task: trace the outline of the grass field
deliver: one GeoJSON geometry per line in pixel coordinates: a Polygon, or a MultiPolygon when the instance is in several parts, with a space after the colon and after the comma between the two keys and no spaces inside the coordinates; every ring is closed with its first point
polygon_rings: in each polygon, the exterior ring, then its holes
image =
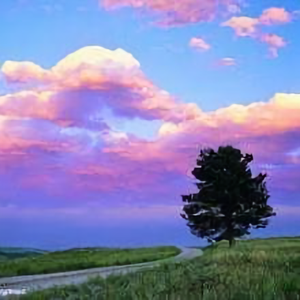
{"type": "Polygon", "coordinates": [[[222,242],[206,249],[203,256],[188,262],[164,265],[159,268],[123,276],[112,276],[105,279],[97,278],[78,286],[68,286],[63,288],[51,289],[22,296],[21,300],[59,300],[63,299],[114,300],[169,299],[184,300],[188,299],[217,300],[286,300],[300,299],[300,238],[275,238],[262,240],[238,241],[235,248],[229,249],[227,243],[222,242]]]}
{"type": "Polygon", "coordinates": [[[0,247],[0,260],[1,264],[4,260],[9,260],[13,259],[29,257],[35,257],[46,253],[48,251],[38,250],[40,249],[26,248],[20,248],[10,247],[12,248],[6,247],[0,247]]]}
{"type": "Polygon", "coordinates": [[[117,249],[101,248],[73,249],[64,251],[52,252],[46,253],[38,256],[28,257],[17,259],[1,261],[0,266],[0,277],[5,277],[23,275],[45,274],[93,268],[117,265],[122,265],[153,261],[170,257],[179,254],[180,250],[175,247],[172,246],[168,247],[145,248],[131,249],[117,249]]]}

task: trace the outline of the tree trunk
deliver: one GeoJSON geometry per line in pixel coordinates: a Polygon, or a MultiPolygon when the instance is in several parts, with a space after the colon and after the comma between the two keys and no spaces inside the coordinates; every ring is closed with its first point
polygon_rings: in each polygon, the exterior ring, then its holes
{"type": "Polygon", "coordinates": [[[235,245],[235,240],[232,236],[229,240],[229,246],[230,248],[235,245]]]}

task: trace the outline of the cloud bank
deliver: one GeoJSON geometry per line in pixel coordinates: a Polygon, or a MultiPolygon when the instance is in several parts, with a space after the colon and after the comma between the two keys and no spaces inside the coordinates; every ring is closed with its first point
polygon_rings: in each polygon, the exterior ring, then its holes
{"type": "Polygon", "coordinates": [[[223,144],[231,144],[253,154],[255,159],[254,171],[267,170],[270,180],[270,189],[275,193],[279,185],[281,190],[288,192],[299,192],[297,183],[300,175],[299,160],[300,117],[300,94],[277,94],[267,102],[255,102],[247,106],[235,104],[212,112],[204,112],[196,103],[185,103],[153,84],[143,71],[137,59],[122,49],[110,50],[99,47],[86,47],[67,56],[50,69],[45,69],[31,62],[6,61],[2,67],[2,72],[9,86],[14,87],[13,91],[0,96],[0,187],[2,191],[1,207],[36,209],[47,207],[53,209],[96,205],[100,207],[126,206],[130,207],[168,205],[172,206],[180,204],[180,194],[188,192],[192,186],[190,172],[201,147],[217,147],[223,144]],[[162,124],[155,139],[151,141],[125,132],[119,132],[107,123],[103,107],[108,107],[114,115],[131,120],[137,117],[149,121],[160,120],[162,124]],[[30,204],[25,200],[31,198],[30,204]]]}

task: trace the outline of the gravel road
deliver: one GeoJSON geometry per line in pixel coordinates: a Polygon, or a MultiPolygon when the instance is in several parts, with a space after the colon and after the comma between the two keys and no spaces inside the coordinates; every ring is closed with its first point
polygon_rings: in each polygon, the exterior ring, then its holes
{"type": "Polygon", "coordinates": [[[202,250],[193,248],[178,247],[181,249],[181,253],[177,256],[157,261],[130,265],[95,268],[84,270],[50,274],[37,275],[15,276],[17,277],[0,278],[0,286],[5,285],[5,289],[3,289],[1,294],[1,286],[0,289],[0,295],[15,294],[20,294],[30,290],[41,290],[53,287],[74,284],[80,284],[86,282],[88,279],[100,276],[104,278],[110,275],[126,274],[126,273],[139,271],[145,269],[152,268],[161,265],[162,263],[175,262],[179,262],[183,260],[194,258],[203,254],[202,250]]]}

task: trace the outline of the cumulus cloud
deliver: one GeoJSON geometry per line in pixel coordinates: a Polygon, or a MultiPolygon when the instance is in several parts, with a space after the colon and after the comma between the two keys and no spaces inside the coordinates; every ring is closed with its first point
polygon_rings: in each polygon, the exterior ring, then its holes
{"type": "Polygon", "coordinates": [[[243,16],[239,17],[233,17],[227,21],[220,24],[224,27],[231,27],[235,32],[237,36],[246,37],[244,36],[249,36],[253,37],[256,33],[257,31],[257,27],[255,27],[259,24],[259,20],[254,18],[243,16]]]}
{"type": "MultiPolygon", "coordinates": [[[[300,136],[300,120],[298,116],[300,109],[300,94],[277,94],[268,102],[263,102],[253,103],[247,106],[241,105],[233,105],[209,113],[205,113],[196,120],[179,124],[166,123],[161,126],[159,133],[162,141],[168,141],[168,148],[177,149],[177,143],[186,151],[184,153],[176,152],[183,159],[176,158],[177,160],[186,162],[185,165],[193,166],[195,158],[199,149],[205,147],[213,147],[215,149],[221,145],[231,144],[239,148],[244,152],[253,153],[257,165],[254,172],[265,171],[270,175],[270,190],[274,191],[282,179],[280,172],[287,166],[292,164],[296,168],[294,172],[290,172],[288,182],[280,184],[280,188],[287,192],[295,190],[296,182],[300,172],[296,172],[299,167],[299,160],[293,159],[286,154],[297,147],[297,141],[300,136]],[[281,168],[277,170],[267,170],[261,164],[280,164],[281,168]],[[281,117],[283,116],[289,116],[289,118],[281,117]]],[[[178,169],[183,175],[186,170],[178,166],[178,169]]]]}
{"type": "Polygon", "coordinates": [[[95,123],[94,120],[101,111],[104,105],[111,107],[116,114],[128,117],[139,117],[150,120],[157,119],[179,121],[192,118],[198,114],[199,108],[193,104],[180,103],[165,91],[154,85],[141,70],[139,62],[130,54],[120,48],[113,51],[99,47],[85,47],[69,55],[48,71],[30,62],[14,62],[10,61],[3,63],[2,72],[9,83],[21,83],[29,85],[40,83],[38,90],[26,90],[14,95],[6,95],[0,99],[0,110],[3,114],[16,116],[30,113],[35,117],[39,116],[66,124],[66,126],[76,125],[85,122],[91,125],[95,123]]]}
{"type": "MultiPolygon", "coordinates": [[[[47,120],[63,127],[82,127],[99,130],[108,129],[108,125],[103,121],[101,117],[97,117],[92,114],[94,106],[96,105],[84,102],[84,97],[88,96],[88,92],[76,92],[67,91],[58,93],[52,90],[35,91],[33,90],[26,90],[1,96],[0,97],[0,115],[15,118],[27,118],[47,120]]],[[[93,94],[91,94],[89,99],[93,99],[93,94]]]]}
{"type": "Polygon", "coordinates": [[[100,84],[104,85],[110,80],[128,80],[128,77],[140,75],[140,64],[132,55],[122,49],[111,50],[96,46],[85,47],[68,55],[60,61],[50,70],[46,70],[39,66],[31,62],[26,62],[6,61],[1,68],[8,81],[15,82],[30,83],[34,80],[44,84],[54,84],[57,89],[61,88],[65,89],[70,88],[79,88],[85,84],[91,87],[96,84],[98,88],[100,84]],[[100,77],[96,82],[95,77],[100,77]]]}
{"type": "MultiPolygon", "coordinates": [[[[50,199],[48,205],[56,206],[59,201],[54,199],[63,199],[77,204],[84,200],[104,203],[111,202],[120,203],[124,198],[127,204],[132,202],[173,205],[179,201],[179,195],[186,192],[189,186],[188,176],[195,163],[199,148],[210,146],[215,148],[222,144],[231,144],[253,154],[258,164],[280,165],[297,164],[300,161],[286,154],[298,148],[297,141],[300,137],[300,94],[277,94],[268,102],[256,102],[247,106],[235,104],[212,112],[204,112],[194,103],[184,103],[173,97],[153,84],[142,71],[139,62],[128,53],[123,51],[112,51],[98,47],[84,49],[68,56],[51,69],[46,70],[31,63],[5,63],[2,70],[10,84],[18,83],[19,91],[0,96],[0,137],[3,142],[0,145],[0,190],[4,191],[3,196],[15,199],[16,205],[21,205],[22,197],[15,197],[13,193],[18,185],[21,195],[38,195],[44,199],[50,199]],[[119,132],[107,126],[101,110],[104,105],[110,107],[115,114],[128,118],[158,119],[163,122],[157,137],[151,141],[123,132],[119,132]]],[[[298,173],[291,171],[289,181],[293,182],[297,179],[298,173]]],[[[274,170],[271,174],[275,179],[280,175],[274,170]]],[[[292,189],[290,185],[283,185],[288,190],[292,189]]]]}
{"type": "MultiPolygon", "coordinates": [[[[76,171],[86,176],[102,178],[101,182],[108,183],[102,186],[108,187],[112,190],[121,185],[122,178],[126,175],[129,183],[127,188],[138,193],[140,186],[151,187],[152,193],[159,190],[158,197],[169,193],[170,197],[174,199],[185,186],[178,184],[174,189],[174,182],[184,183],[187,175],[193,166],[200,147],[217,147],[221,144],[229,143],[239,147],[244,151],[253,152],[257,163],[274,164],[291,164],[290,158],[286,156],[287,152],[295,148],[300,131],[299,115],[300,107],[300,96],[296,94],[277,94],[269,102],[253,103],[247,106],[241,105],[234,105],[208,113],[203,112],[195,119],[182,122],[178,124],[167,122],[160,127],[158,140],[150,142],[129,138],[128,140],[105,147],[102,152],[110,158],[106,161],[112,161],[119,166],[118,171],[111,166],[103,169],[103,163],[99,166],[84,164],[76,171]],[[160,182],[170,182],[170,185],[155,185],[160,182]],[[282,118],[282,115],[289,115],[289,118],[282,118]]],[[[86,185],[101,188],[96,184],[88,181],[86,185]]],[[[296,176],[290,176],[296,180],[296,176]]]]}
{"type": "Polygon", "coordinates": [[[281,8],[273,7],[263,11],[262,15],[259,18],[259,23],[265,25],[272,25],[283,24],[288,23],[292,21],[292,13],[289,12],[284,9],[286,8],[281,8]]]}
{"type": "Polygon", "coordinates": [[[220,12],[235,13],[239,11],[239,1],[235,0],[218,0],[214,1],[208,0],[183,0],[179,2],[164,0],[159,1],[155,0],[104,0],[99,2],[105,9],[110,10],[125,7],[132,7],[136,9],[143,9],[150,12],[160,19],[155,23],[160,26],[169,27],[179,26],[192,23],[196,23],[206,21],[212,21],[220,12]]]}
{"type": "MultiPolygon", "coordinates": [[[[134,191],[143,184],[148,185],[156,179],[161,180],[161,173],[155,170],[163,165],[165,161],[154,161],[141,174],[140,167],[143,152],[135,155],[134,160],[130,160],[124,151],[119,148],[126,147],[136,149],[136,145],[144,144],[141,141],[124,133],[115,131],[107,125],[102,115],[103,106],[107,106],[117,115],[131,119],[137,117],[148,120],[158,119],[177,123],[196,118],[201,111],[196,104],[180,102],[166,92],[155,86],[141,70],[139,62],[130,54],[120,49],[113,51],[98,47],[87,47],[67,56],[52,68],[47,70],[31,62],[5,62],[1,70],[10,85],[18,84],[18,91],[0,96],[1,136],[4,142],[0,145],[1,159],[1,166],[20,166],[19,161],[41,161],[36,167],[26,165],[20,174],[24,174],[27,167],[32,169],[30,178],[14,178],[26,189],[50,184],[49,178],[56,178],[56,182],[61,182],[55,173],[60,172],[43,163],[43,159],[48,159],[52,156],[62,158],[64,171],[69,175],[61,176],[71,181],[81,190],[112,191],[121,184],[120,176],[132,174],[130,183],[123,185],[130,191],[134,191]],[[84,168],[80,167],[80,156],[92,157],[92,161],[84,161],[84,168]],[[115,171],[116,160],[120,160],[120,171],[115,171]],[[151,169],[153,180],[146,179],[151,169]],[[99,185],[99,180],[105,184],[99,185]],[[103,157],[108,159],[108,164],[103,157]],[[65,163],[71,161],[70,165],[65,163]]],[[[164,152],[160,147],[156,150],[149,145],[146,150],[155,151],[160,158],[164,152]]],[[[65,193],[65,191],[59,191],[60,183],[54,188],[50,188],[49,192],[65,193]]]]}
{"type": "MultiPolygon", "coordinates": [[[[193,132],[197,126],[200,130],[201,126],[205,128],[222,128],[222,126],[226,126],[229,131],[224,131],[223,136],[230,137],[237,128],[238,128],[239,137],[249,137],[261,134],[273,134],[293,130],[298,130],[300,126],[300,120],[298,116],[300,108],[300,94],[286,94],[278,93],[268,102],[255,102],[247,106],[235,104],[225,108],[221,108],[213,112],[199,114],[199,117],[189,122],[183,122],[171,128],[173,133],[193,132]],[[282,118],[281,115],[288,115],[290,118],[282,118]]],[[[163,124],[161,130],[165,126],[170,127],[171,122],[163,124]]]]}
{"type": "Polygon", "coordinates": [[[8,82],[21,83],[26,83],[30,81],[35,81],[42,82],[48,79],[49,77],[49,72],[48,72],[41,67],[36,64],[35,63],[26,61],[24,62],[6,61],[3,65],[1,71],[4,73],[5,77],[8,82]]]}
{"type": "Polygon", "coordinates": [[[210,50],[211,46],[205,41],[201,38],[197,37],[193,37],[190,41],[189,46],[190,44],[190,47],[194,48],[201,51],[206,51],[210,50]]]}
{"type": "MultiPolygon", "coordinates": [[[[82,181],[84,177],[80,177],[81,183],[85,182],[86,187],[99,189],[108,187],[112,191],[117,187],[122,188],[122,178],[127,177],[128,183],[127,189],[138,194],[141,186],[152,194],[157,193],[153,199],[163,199],[167,198],[173,203],[181,192],[188,188],[187,177],[194,165],[199,149],[203,147],[211,147],[215,148],[221,145],[232,144],[240,148],[245,152],[249,152],[254,154],[256,164],[282,164],[281,171],[287,165],[294,163],[286,153],[296,148],[297,140],[300,135],[300,124],[298,115],[300,111],[300,96],[296,94],[277,94],[268,102],[253,103],[247,106],[241,105],[234,105],[208,113],[203,112],[195,119],[178,123],[166,122],[160,127],[158,139],[151,142],[129,138],[128,140],[105,147],[102,152],[109,157],[106,161],[113,161],[110,167],[103,168],[103,163],[99,166],[83,164],[76,172],[89,178],[98,178],[95,183],[90,180],[82,181]],[[113,167],[113,163],[118,165],[118,171],[113,167]],[[102,186],[98,185],[100,181],[106,183],[102,186]],[[287,114],[290,118],[281,118],[287,114]],[[164,182],[161,186],[158,182],[164,182]]],[[[271,189],[276,188],[277,181],[282,179],[278,172],[267,170],[272,179],[270,183],[271,189]]],[[[283,189],[290,191],[297,179],[298,173],[292,172],[289,178],[289,184],[282,184],[283,189]]],[[[256,171],[265,170],[265,166],[260,166],[256,171]]]]}
{"type": "Polygon", "coordinates": [[[291,22],[293,18],[293,14],[287,11],[283,8],[271,7],[271,8],[264,10],[262,14],[258,18],[254,18],[246,16],[233,17],[226,21],[221,24],[221,26],[226,27],[232,28],[235,32],[236,36],[241,37],[249,37],[260,41],[269,45],[269,50],[272,58],[278,57],[278,49],[286,46],[286,43],[283,37],[281,37],[275,34],[267,34],[262,32],[261,28],[264,26],[269,26],[285,24],[291,22]]]}

